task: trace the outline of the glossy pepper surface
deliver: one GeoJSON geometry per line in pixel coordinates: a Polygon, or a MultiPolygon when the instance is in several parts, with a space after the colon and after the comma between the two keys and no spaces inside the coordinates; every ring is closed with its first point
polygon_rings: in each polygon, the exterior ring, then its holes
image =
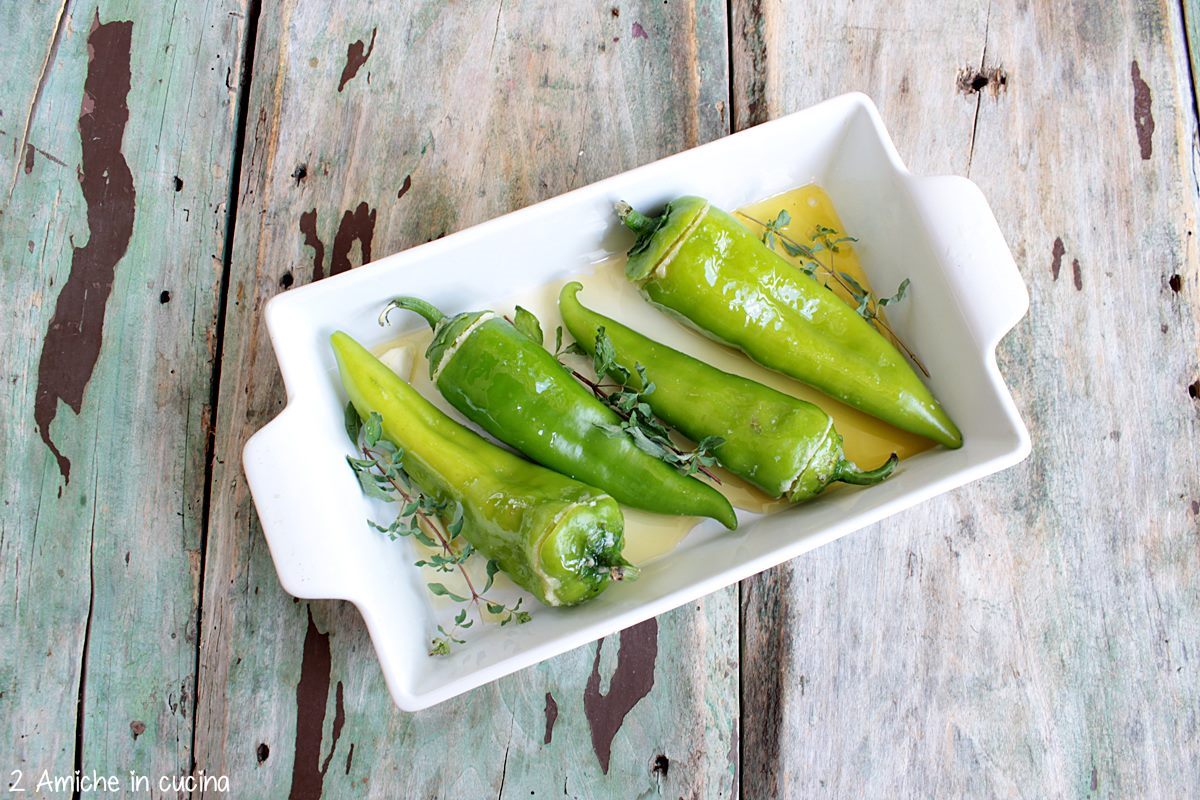
{"type": "Polygon", "coordinates": [[[766,246],[732,216],[697,197],[682,197],[668,204],[662,215],[653,219],[619,204],[618,213],[639,238],[630,252],[626,273],[650,302],[716,340],[742,350],[755,361],[812,386],[833,397],[904,430],[919,434],[953,449],[962,446],[961,433],[899,351],[864,318],[814,278],[804,274],[766,246]]]}
{"type": "Polygon", "coordinates": [[[617,414],[576,381],[541,344],[515,328],[511,323],[489,311],[465,312],[449,318],[423,300],[401,297],[388,306],[411,310],[422,315],[435,331],[427,352],[431,379],[450,404],[489,433],[543,465],[602,490],[624,504],[656,513],[713,517],[731,529],[736,527],[736,517],[729,501],[713,487],[678,472],[675,468],[640,449],[628,435],[611,431],[622,422],[617,414]]]}
{"type": "Polygon", "coordinates": [[[622,556],[624,520],[616,500],[593,488],[527,461],[485,439],[446,416],[347,334],[337,331],[331,341],[345,391],[362,419],[377,411],[382,417],[382,435],[402,450],[404,468],[423,492],[441,502],[461,505],[463,516],[462,535],[482,554],[497,561],[505,574],[548,606],[577,605],[602,592],[611,581],[623,578],[629,566],[622,556]]]}
{"type": "Polygon", "coordinates": [[[629,372],[633,388],[643,389],[635,367],[641,364],[654,389],[643,397],[657,416],[696,442],[707,436],[719,436],[725,441],[712,451],[723,466],[773,497],[786,497],[791,503],[809,499],[835,480],[862,485],[876,484],[890,475],[897,462],[895,455],[874,471],[862,471],[844,458],[841,435],[835,430],[831,418],[817,406],[740,376],[730,374],[650,339],[620,323],[584,307],[576,297],[582,285],[569,282],[560,293],[559,308],[566,327],[583,348],[593,353],[598,333],[602,328],[613,347],[617,363],[629,372]]]}

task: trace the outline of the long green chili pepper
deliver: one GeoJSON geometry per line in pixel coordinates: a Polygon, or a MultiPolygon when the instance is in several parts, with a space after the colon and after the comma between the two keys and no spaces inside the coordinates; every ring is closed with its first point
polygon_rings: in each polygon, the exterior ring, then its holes
{"type": "Polygon", "coordinates": [[[624,519],[615,499],[579,482],[529,462],[488,441],[446,416],[347,334],[338,331],[330,338],[345,391],[362,419],[379,412],[384,436],[403,451],[403,467],[426,494],[438,501],[461,506],[463,517],[462,535],[479,551],[493,560],[518,584],[548,606],[576,605],[600,593],[611,582],[637,573],[622,556],[624,519]]]}
{"type": "Polygon", "coordinates": [[[759,363],[808,384],[833,397],[907,431],[922,435],[952,449],[962,446],[962,434],[896,348],[846,303],[768,248],[732,216],[697,197],[682,197],[668,204],[662,216],[650,218],[619,203],[618,216],[639,237],[629,253],[626,273],[650,302],[711,337],[739,349],[759,363]]]}
{"type": "Polygon", "coordinates": [[[543,465],[605,491],[621,503],[656,513],[713,517],[732,530],[738,523],[730,502],[713,487],[679,473],[676,469],[639,448],[632,438],[620,430],[621,418],[573,378],[542,345],[490,311],[465,312],[449,318],[424,300],[401,296],[390,303],[381,318],[393,308],[409,309],[423,316],[435,332],[427,351],[431,378],[444,397],[459,411],[493,435],[543,465]]]}
{"type": "Polygon", "coordinates": [[[577,298],[581,283],[568,283],[560,293],[559,308],[566,327],[584,349],[593,353],[601,329],[612,344],[617,364],[627,370],[632,388],[644,389],[635,366],[641,365],[654,389],[643,397],[657,416],[696,442],[708,436],[720,436],[724,441],[712,451],[723,466],[774,497],[786,497],[791,503],[809,499],[834,481],[863,485],[875,484],[890,476],[898,460],[894,454],[881,467],[865,472],[843,457],[842,436],[835,430],[831,418],[817,406],[743,377],[727,373],[650,339],[625,326],[583,306],[577,298]]]}

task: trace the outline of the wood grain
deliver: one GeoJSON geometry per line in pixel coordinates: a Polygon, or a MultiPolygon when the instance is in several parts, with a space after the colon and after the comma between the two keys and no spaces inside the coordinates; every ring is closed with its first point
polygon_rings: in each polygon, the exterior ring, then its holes
{"type": "Polygon", "coordinates": [[[4,362],[0,409],[4,506],[0,528],[0,730],[4,771],[23,769],[28,793],[42,772],[69,777],[74,769],[171,775],[190,773],[207,426],[233,137],[236,79],[242,44],[241,7],[234,1],[166,12],[133,3],[7,3],[1,11],[6,39],[6,76],[0,91],[0,232],[4,266],[0,279],[7,320],[0,333],[4,362]]]}
{"type": "Polygon", "coordinates": [[[1151,2],[1050,4],[998,0],[889,8],[831,3],[791,5],[736,2],[733,10],[735,121],[751,123],[847,90],[864,90],[876,100],[901,153],[916,173],[968,173],[989,197],[1032,293],[1031,314],[1000,347],[999,358],[1034,438],[1030,461],[746,582],[742,612],[743,782],[745,796],[1194,796],[1200,789],[1200,739],[1194,719],[1199,696],[1200,598],[1195,584],[1200,564],[1200,407],[1188,389],[1197,378],[1197,186],[1192,168],[1196,121],[1179,7],[1151,2]]]}
{"type": "Polygon", "coordinates": [[[229,289],[206,572],[197,763],[257,796],[511,797],[565,793],[577,797],[632,796],[660,791],[681,796],[730,797],[735,786],[737,698],[736,594],[731,590],[418,715],[395,712],[363,626],[354,608],[338,603],[293,603],[280,589],[242,477],[239,454],[246,437],[282,409],[284,398],[261,316],[263,302],[278,292],[478,222],[727,133],[726,10],[720,2],[521,5],[423,3],[385,6],[285,2],[264,7],[259,25],[229,289]]]}
{"type": "MultiPolygon", "coordinates": [[[[1194,104],[1197,100],[1197,86],[1200,82],[1200,4],[1195,0],[1182,0],[1181,4],[1186,44],[1186,53],[1189,59],[1191,88],[1194,104]]],[[[1200,111],[1199,103],[1196,111],[1200,111]]]]}

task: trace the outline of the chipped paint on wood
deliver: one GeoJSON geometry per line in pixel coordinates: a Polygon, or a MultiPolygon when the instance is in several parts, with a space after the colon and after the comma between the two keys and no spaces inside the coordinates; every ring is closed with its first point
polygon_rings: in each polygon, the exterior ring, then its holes
{"type": "Polygon", "coordinates": [[[10,744],[6,768],[68,776],[74,771],[177,776],[191,771],[208,430],[205,411],[212,394],[218,301],[235,143],[235,113],[246,17],[238,0],[216,0],[206,7],[97,4],[94,0],[0,4],[0,28],[6,35],[6,77],[0,84],[0,172],[15,177],[0,204],[1,294],[12,302],[0,339],[7,369],[0,397],[0,462],[6,489],[0,525],[0,640],[0,739],[10,744]]]}
{"type": "Polygon", "coordinates": [[[610,689],[606,694],[600,691],[600,667],[601,651],[607,639],[597,643],[593,667],[584,690],[583,704],[591,732],[592,746],[603,772],[607,775],[610,765],[612,742],[629,711],[653,689],[658,651],[658,625],[655,618],[620,632],[616,668],[610,680],[610,689]]]}
{"type": "Polygon", "coordinates": [[[554,725],[557,720],[558,714],[558,707],[551,692],[547,691],[545,697],[545,730],[543,740],[543,744],[549,745],[552,741],[554,725]]]}
{"type": "Polygon", "coordinates": [[[343,215],[334,239],[331,259],[330,274],[335,275],[351,269],[350,250],[355,241],[359,242],[361,255],[360,265],[372,261],[372,246],[377,215],[377,210],[369,208],[366,202],[360,202],[353,211],[346,211],[343,215]]]}
{"type": "Polygon", "coordinates": [[[373,27],[371,32],[369,45],[364,46],[363,40],[358,40],[348,45],[346,55],[345,64],[338,83],[338,92],[342,92],[346,84],[354,78],[369,58],[374,48],[377,29],[373,27]]]}
{"type": "MultiPolygon", "coordinates": [[[[70,273],[61,290],[44,339],[39,364],[34,416],[42,439],[53,454],[64,481],[69,482],[71,462],[52,439],[51,426],[62,400],[77,414],[81,411],[84,394],[100,354],[108,302],[118,262],[125,256],[133,231],[136,199],[133,177],[121,149],[130,112],[126,101],[130,86],[132,20],[101,23],[98,10],[87,39],[88,63],[78,121],[81,155],[79,182],[84,200],[89,233],[86,245],[74,247],[70,273]]],[[[26,159],[26,174],[32,171],[32,147],[26,159]]]]}
{"type": "Polygon", "coordinates": [[[1138,62],[1131,62],[1131,76],[1133,87],[1133,117],[1141,158],[1148,161],[1153,154],[1152,138],[1155,126],[1152,110],[1151,90],[1148,84],[1143,80],[1138,62]]]}
{"type": "Polygon", "coordinates": [[[308,614],[308,625],[304,640],[299,682],[296,686],[296,720],[291,787],[288,795],[291,800],[316,800],[322,796],[324,779],[338,744],[345,719],[343,683],[338,680],[336,688],[335,713],[327,756],[321,761],[324,726],[331,685],[331,660],[329,634],[320,632],[315,625],[310,607],[308,614]]]}

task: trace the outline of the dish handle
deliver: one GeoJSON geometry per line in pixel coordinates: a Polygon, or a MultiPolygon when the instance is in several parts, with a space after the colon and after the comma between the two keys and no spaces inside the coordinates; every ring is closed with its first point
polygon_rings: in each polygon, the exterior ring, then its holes
{"type": "Polygon", "coordinates": [[[282,587],[293,596],[312,599],[349,599],[342,577],[347,574],[343,549],[338,544],[339,521],[329,502],[329,477],[325,471],[313,468],[312,439],[305,431],[306,417],[293,401],[280,414],[249,438],[243,449],[243,466],[261,523],[282,587]]]}
{"type": "Polygon", "coordinates": [[[956,286],[958,298],[967,312],[968,324],[990,351],[1028,312],[1030,299],[1027,288],[988,202],[977,185],[969,179],[957,176],[916,177],[913,192],[918,212],[931,230],[936,229],[944,234],[940,255],[945,259],[948,275],[956,286]]]}

